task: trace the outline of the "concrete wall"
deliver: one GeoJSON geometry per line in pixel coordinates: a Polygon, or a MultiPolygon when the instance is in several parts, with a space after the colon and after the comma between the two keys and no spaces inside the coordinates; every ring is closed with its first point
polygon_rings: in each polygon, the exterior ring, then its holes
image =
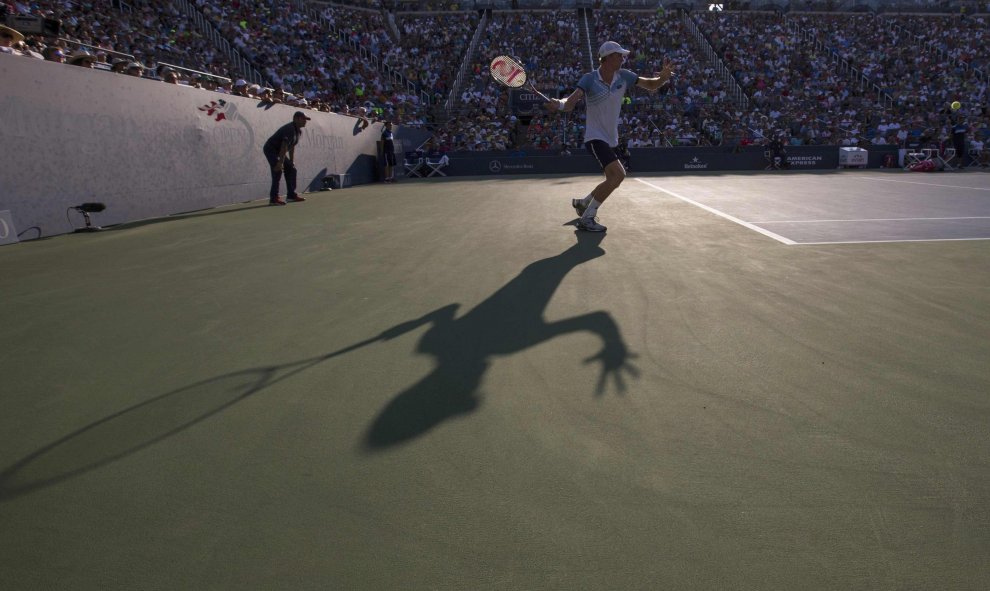
{"type": "MultiPolygon", "coordinates": [[[[0,142],[4,146],[0,165],[0,211],[7,210],[23,240],[73,231],[65,209],[83,202],[98,201],[107,204],[106,211],[94,216],[94,222],[107,225],[265,198],[270,185],[270,173],[260,147],[277,128],[291,121],[294,108],[154,81],[0,53],[0,79],[4,88],[0,103],[0,142]]],[[[311,118],[295,154],[300,190],[320,188],[325,173],[350,172],[353,184],[375,181],[378,165],[376,145],[382,128],[379,123],[360,131],[353,117],[307,111],[311,118]]],[[[404,149],[413,149],[429,136],[425,131],[399,128],[395,135],[404,149]]],[[[78,213],[69,214],[77,227],[84,224],[78,213]]]]}

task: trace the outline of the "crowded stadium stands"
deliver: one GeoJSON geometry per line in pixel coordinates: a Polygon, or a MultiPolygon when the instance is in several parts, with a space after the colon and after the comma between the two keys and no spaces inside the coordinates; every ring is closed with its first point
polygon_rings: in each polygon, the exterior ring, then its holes
{"type": "Polygon", "coordinates": [[[527,2],[392,2],[308,3],[271,0],[155,0],[107,1],[42,0],[5,2],[6,14],[56,19],[62,23],[57,36],[32,34],[0,49],[5,53],[82,65],[303,107],[427,127],[435,134],[434,147],[450,150],[566,151],[579,145],[582,113],[556,114],[520,110],[486,73],[490,58],[503,53],[521,57],[545,94],[563,97],[592,65],[595,47],[611,38],[634,50],[626,66],[648,77],[660,69],[664,57],[676,62],[676,78],[670,86],[653,95],[636,89],[621,117],[620,136],[627,147],[748,144],[778,138],[791,145],[837,144],[842,145],[899,144],[947,141],[952,118],[964,118],[978,144],[990,133],[987,100],[987,7],[969,2],[948,5],[919,0],[900,5],[911,15],[895,13],[892,3],[876,3],[879,12],[834,12],[834,3],[801,2],[762,5],[779,10],[706,10],[708,5],[676,4],[666,10],[657,3],[599,3],[587,10],[572,3],[527,2]],[[950,114],[947,105],[958,99],[964,107],[950,114]]]}

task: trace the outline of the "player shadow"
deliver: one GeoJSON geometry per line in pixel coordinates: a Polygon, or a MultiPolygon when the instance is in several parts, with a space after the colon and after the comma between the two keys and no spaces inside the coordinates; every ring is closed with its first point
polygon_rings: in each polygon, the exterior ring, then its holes
{"type": "MultiPolygon", "coordinates": [[[[385,331],[380,337],[387,339],[396,337],[425,325],[430,325],[417,344],[417,352],[434,357],[437,365],[429,374],[393,398],[382,410],[367,429],[363,442],[365,450],[376,451],[407,442],[424,434],[445,421],[474,412],[481,405],[482,397],[479,387],[486,370],[499,357],[511,355],[561,335],[588,331],[601,338],[602,346],[598,352],[583,359],[574,359],[575,364],[601,363],[601,371],[595,389],[595,395],[603,395],[610,377],[620,392],[625,390],[624,371],[636,378],[638,371],[630,362],[636,356],[628,351],[617,324],[607,312],[597,311],[549,323],[544,320],[545,309],[566,275],[575,267],[606,254],[599,244],[605,235],[576,232],[577,243],[560,254],[532,263],[490,297],[459,317],[455,317],[459,304],[448,305],[385,331]]],[[[570,371],[572,367],[560,367],[558,371],[570,371]]]]}
{"type": "Polygon", "coordinates": [[[11,500],[66,481],[122,459],[190,429],[258,393],[329,360],[378,342],[392,339],[430,323],[416,350],[437,358],[434,371],[393,398],[372,422],[361,442],[367,450],[380,450],[420,436],[444,421],[476,410],[480,404],[478,387],[487,368],[496,357],[512,354],[562,334],[588,330],[603,339],[601,351],[585,359],[584,363],[601,362],[602,369],[595,392],[601,396],[611,376],[621,392],[625,387],[621,372],[638,375],[615,322],[607,313],[599,311],[547,324],[541,316],[555,291],[571,268],[605,254],[599,245],[602,236],[578,232],[578,243],[558,255],[535,262],[481,304],[456,319],[457,304],[447,305],[423,316],[395,326],[375,336],[325,354],[292,362],[236,371],[170,390],[88,423],[39,448],[0,471],[0,502],[11,500]]]}

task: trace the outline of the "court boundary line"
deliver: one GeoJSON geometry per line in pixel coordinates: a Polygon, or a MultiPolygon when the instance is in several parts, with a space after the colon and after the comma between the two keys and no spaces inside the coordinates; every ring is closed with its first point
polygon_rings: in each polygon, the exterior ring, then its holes
{"type": "Polygon", "coordinates": [[[709,212],[751,230],[789,246],[801,244],[787,238],[721,211],[653,184],[640,178],[635,178],[635,180],[687,203],[709,212]]]}
{"type": "Polygon", "coordinates": [[[893,243],[912,243],[935,242],[960,241],[971,241],[990,240],[990,237],[976,237],[972,238],[943,238],[921,239],[896,239],[874,240],[829,241],[801,242],[795,242],[797,246],[807,245],[811,246],[816,245],[831,245],[854,244],[870,244],[893,243]]]}
{"type": "MultiPolygon", "coordinates": [[[[789,246],[839,245],[848,244],[872,244],[918,242],[974,241],[985,240],[990,240],[990,237],[950,238],[861,240],[801,242],[789,239],[757,225],[756,222],[748,222],[716,209],[658,186],[640,178],[635,178],[634,180],[730,221],[789,246]]],[[[947,219],[973,219],[975,218],[943,218],[947,219]]],[[[944,219],[942,218],[918,218],[922,219],[944,219]]],[[[975,219],[985,219],[985,216],[980,216],[975,219]]],[[[812,221],[830,221],[828,220],[808,220],[812,221]]],[[[883,221],[881,220],[861,220],[865,221],[883,221]]],[[[849,220],[834,220],[838,221],[851,221],[849,220]]],[[[759,222],[763,223],[776,223],[774,222],[759,222]]],[[[925,183],[912,183],[916,184],[927,184],[925,183]]]]}
{"type": "Polygon", "coordinates": [[[889,179],[881,177],[863,176],[851,176],[850,178],[877,180],[902,183],[924,185],[924,186],[948,188],[986,191],[990,191],[990,188],[980,187],[973,187],[927,183],[915,181],[910,181],[894,179],[889,179]]]}
{"type": "Polygon", "coordinates": [[[847,222],[871,222],[894,221],[923,221],[946,220],[961,220],[984,219],[990,219],[990,216],[962,216],[958,217],[935,217],[913,218],[876,218],[854,219],[834,219],[812,220],[770,220],[749,222],[755,224],[775,224],[786,223],[790,224],[805,223],[824,223],[847,222]]]}

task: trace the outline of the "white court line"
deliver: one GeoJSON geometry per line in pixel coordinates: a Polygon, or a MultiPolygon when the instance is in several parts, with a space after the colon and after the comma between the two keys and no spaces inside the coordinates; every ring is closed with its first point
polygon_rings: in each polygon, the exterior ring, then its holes
{"type": "Polygon", "coordinates": [[[934,242],[957,241],[967,241],[990,240],[990,237],[976,237],[974,238],[944,238],[922,239],[900,239],[878,240],[863,240],[841,241],[799,242],[795,244],[800,246],[809,245],[829,245],[852,244],[866,244],[889,243],[916,242],[934,242]]]}
{"type": "Polygon", "coordinates": [[[913,181],[909,181],[890,179],[880,177],[858,176],[853,175],[848,178],[859,179],[868,179],[911,184],[915,184],[934,187],[965,189],[973,190],[990,191],[990,188],[960,186],[936,184],[913,181]]]}
{"type": "Polygon", "coordinates": [[[745,221],[739,219],[711,207],[685,197],[639,178],[635,178],[635,180],[690,204],[705,210],[716,215],[771,238],[787,245],[793,245],[797,244],[796,242],[745,221]]]}
{"type": "Polygon", "coordinates": [[[813,220],[777,220],[755,221],[750,223],[757,224],[778,224],[785,223],[789,224],[806,223],[824,223],[847,222],[873,222],[896,221],[917,221],[940,220],[965,220],[990,219],[990,216],[968,216],[964,217],[934,217],[912,218],[879,218],[857,219],[835,219],[813,220]]]}

